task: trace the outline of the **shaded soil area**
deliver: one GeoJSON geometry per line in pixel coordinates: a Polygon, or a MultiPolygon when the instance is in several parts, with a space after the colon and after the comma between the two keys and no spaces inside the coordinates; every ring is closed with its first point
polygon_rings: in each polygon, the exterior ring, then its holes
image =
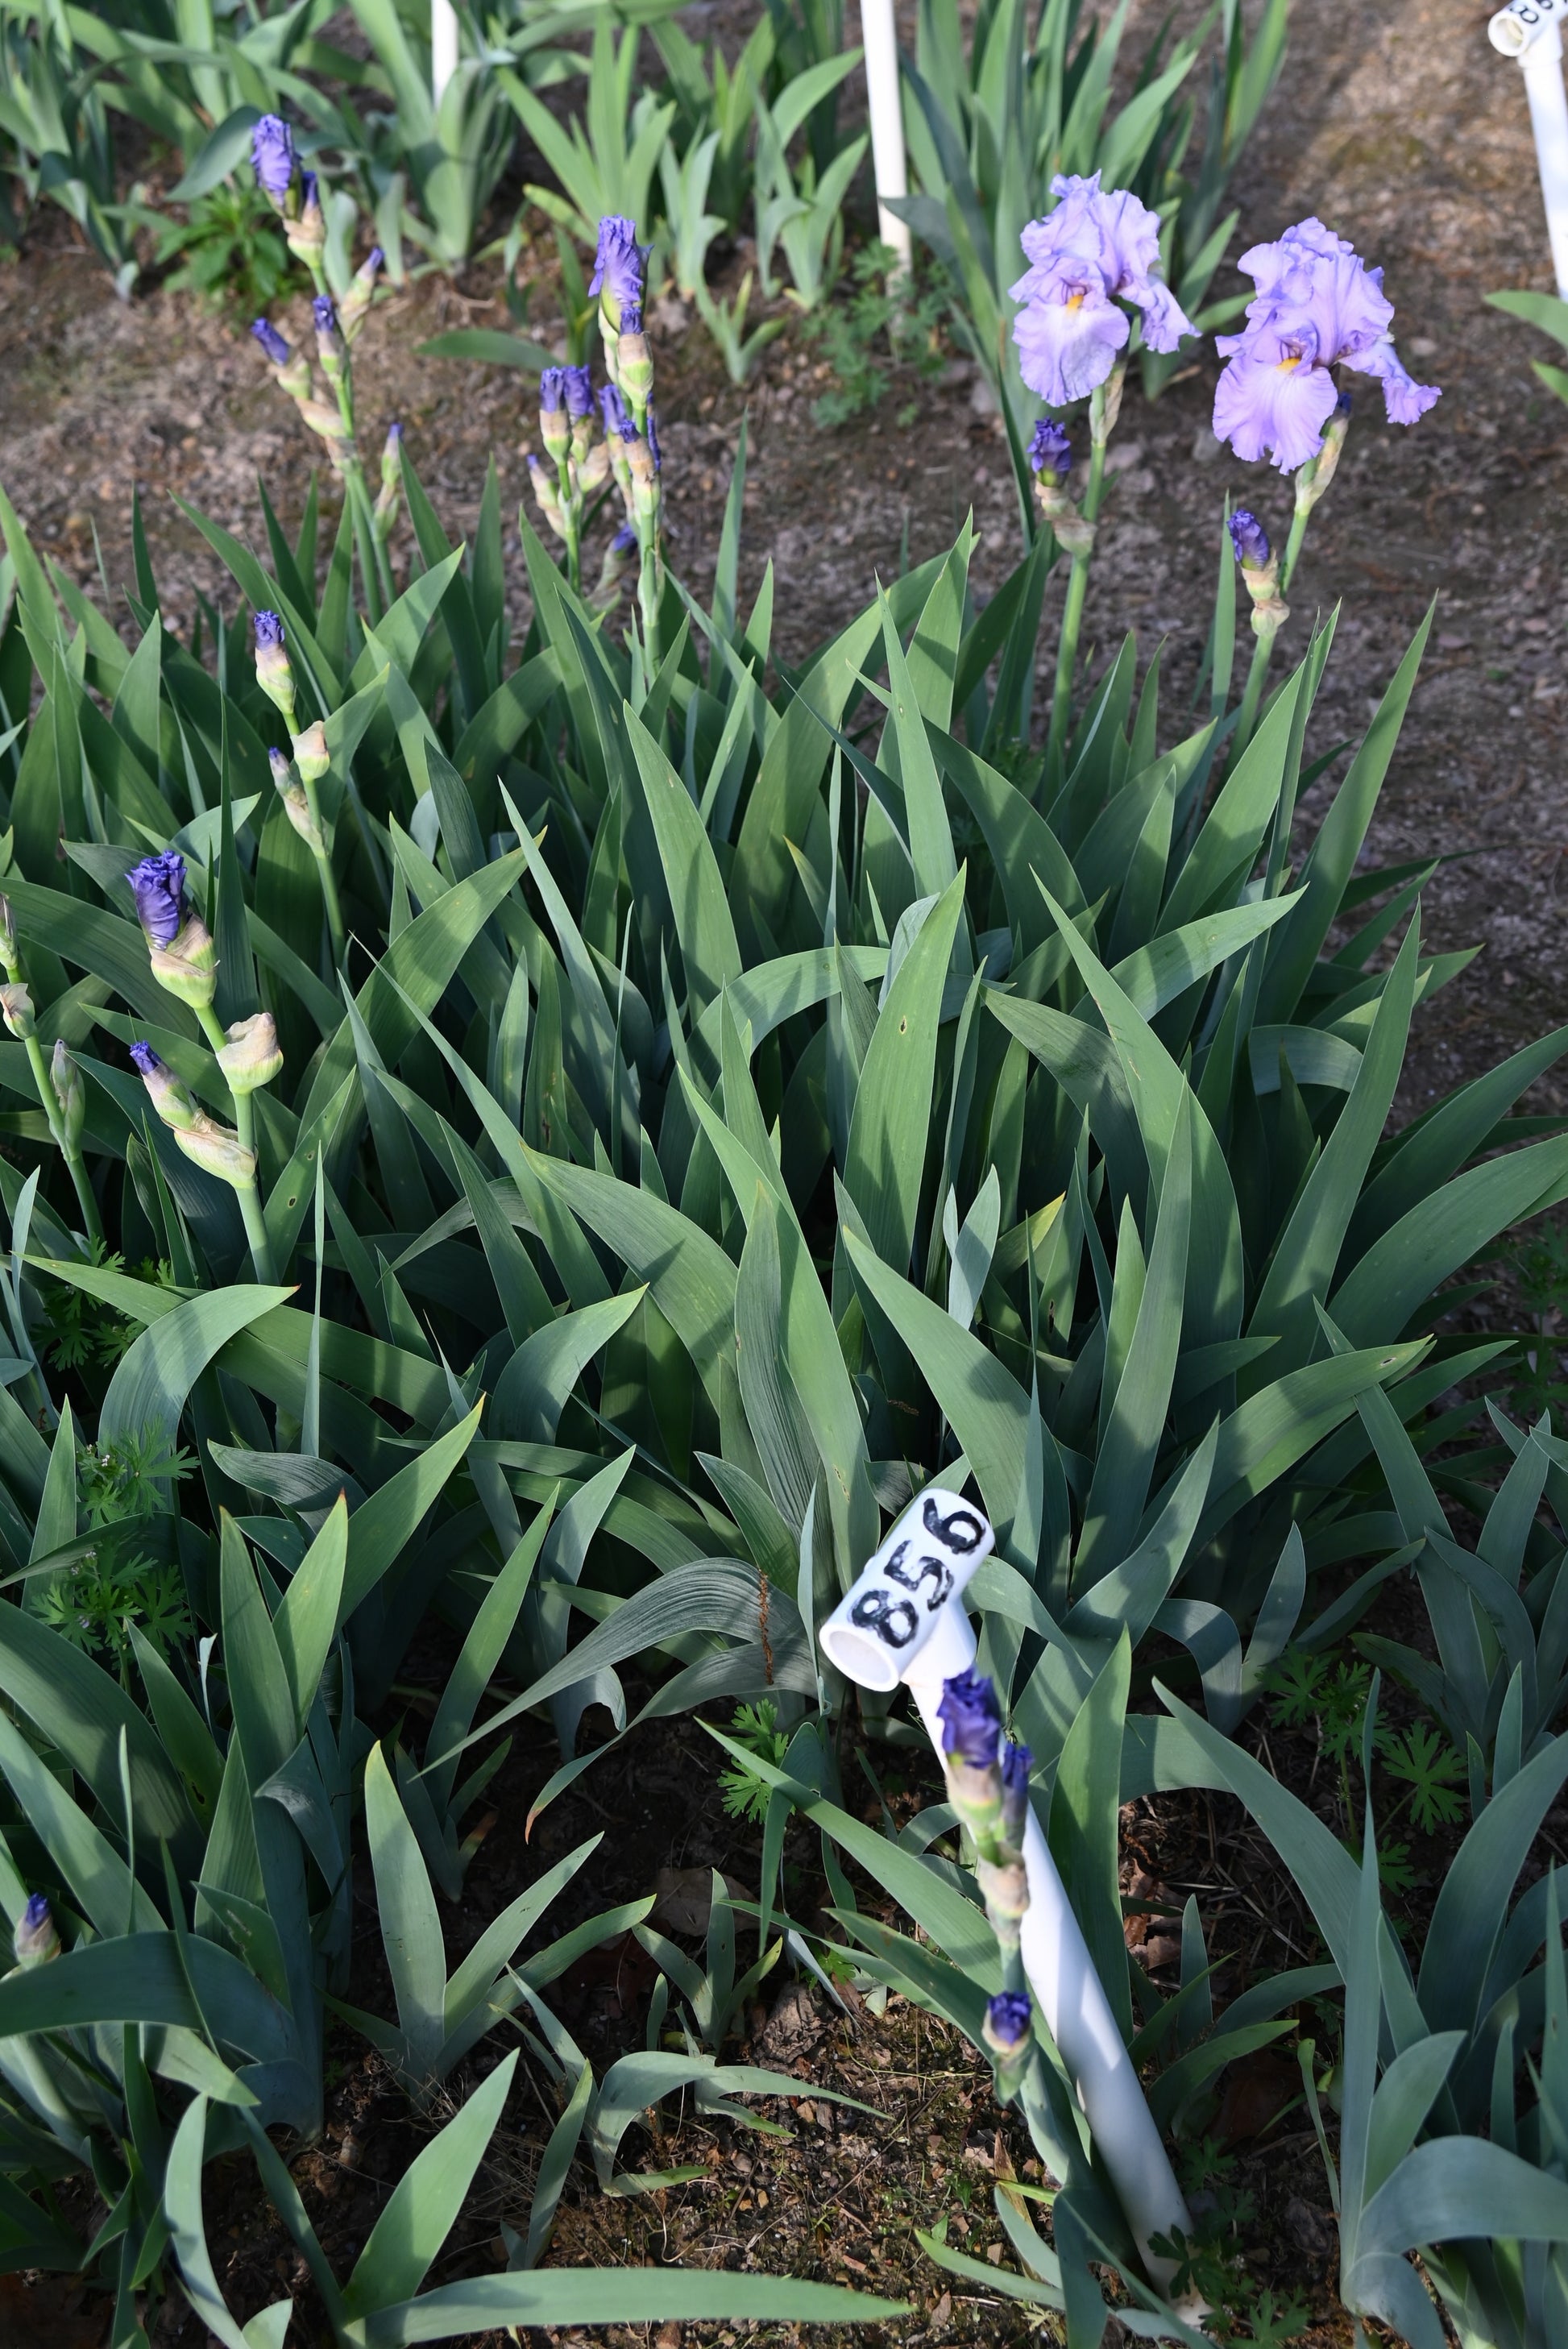
{"type": "MultiPolygon", "coordinates": [[[[1233,190],[1243,221],[1233,251],[1315,211],[1386,267],[1403,356],[1445,398],[1416,429],[1387,428],[1368,388],[1336,483],[1310,528],[1284,648],[1300,653],[1314,610],[1345,603],[1308,757],[1361,729],[1434,594],[1435,636],[1374,829],[1368,861],[1446,857],[1424,903],[1429,944],[1487,949],[1418,1016],[1401,1105],[1406,1112],[1568,1017],[1563,934],[1568,828],[1561,567],[1568,522],[1568,415],[1530,372],[1539,338],[1483,305],[1488,290],[1551,284],[1522,83],[1484,44],[1485,8],[1452,0],[1295,0],[1292,56],[1233,190]]],[[[914,2238],[946,2217],[950,2241],[984,2261],[1003,2240],[990,2198],[998,2180],[1038,2181],[1023,2131],[994,2109],[987,2070],[966,2045],[895,1999],[882,2016],[775,1974],[730,2053],[798,2075],[803,2098],[755,2108],[793,2134],[774,2137],[670,2105],[654,2139],[629,2135],[622,2155],[634,2168],[701,2165],[703,2177],[643,2197],[605,2199],[581,2162],[567,2185],[550,2264],[671,2261],[825,2278],[912,2301],[909,2321],[843,2335],[861,2343],[1023,2342],[1035,2323],[1018,2305],[941,2274],[914,2238]],[[825,2086],[872,2106],[870,2114],[816,2101],[825,2086]]],[[[200,589],[231,611],[233,589],[173,499],[258,540],[257,473],[288,521],[300,507],[314,451],[248,340],[163,292],[119,305],[100,268],[46,211],[18,260],[0,264],[0,478],[41,547],[85,585],[129,578],[131,491],[139,490],[169,622],[188,628],[200,589]]],[[[792,326],[744,395],[728,385],[703,330],[664,305],[656,328],[671,560],[698,590],[709,580],[742,411],[751,431],[743,589],[774,564],[779,653],[795,659],[867,601],[878,575],[941,549],[973,505],[984,535],[975,579],[988,590],[1016,557],[1014,493],[1004,442],[963,362],[837,431],[812,423],[820,355],[792,326]]],[[[455,1956],[531,1878],[589,1834],[606,1839],[542,1930],[655,1889],[659,1871],[718,1867],[745,1893],[757,1890],[758,1837],[723,1813],[709,1741],[690,1723],[640,1731],[523,1834],[526,1809],[560,1758],[542,1737],[513,1751],[449,1937],[455,1956]]],[[[1109,647],[1130,621],[1146,653],[1164,639],[1171,709],[1191,689],[1206,631],[1224,493],[1284,533],[1286,486],[1217,449],[1207,428],[1217,360],[1207,349],[1153,408],[1130,393],[1114,450],[1114,488],[1092,580],[1086,637],[1109,647]]],[[[526,378],[419,357],[418,344],[450,327],[508,324],[493,264],[450,282],[428,277],[379,309],[356,356],[367,446],[396,414],[426,487],[454,535],[472,527],[490,457],[514,513],[534,429],[526,378]]],[[[1173,1916],[1195,1894],[1225,1999],[1254,1974],[1311,1957],[1314,1937],[1274,1860],[1233,1803],[1191,1795],[1141,1803],[1123,1819],[1130,1936],[1161,1982],[1172,1982],[1173,1916]]],[[[1207,2120],[1219,2192],[1236,2198],[1235,2247],[1253,2271],[1305,2302],[1315,2342],[1349,2337],[1333,2305],[1335,2233],[1292,2063],[1268,2054],[1232,2070],[1207,2120]]],[[[342,2273],[425,2134],[376,2057],[347,2032],[334,2034],[328,2135],[294,2173],[342,2273]]],[[[491,2158],[432,2281],[501,2263],[504,2226],[521,2227],[555,2100],[541,2068],[525,2059],[491,2158]]],[[[242,2320],[285,2291],[302,2294],[294,2342],[323,2338],[303,2272],[243,2164],[212,2170],[207,2199],[217,2271],[242,2320]]],[[[598,2069],[645,2040],[650,1978],[635,1946],[593,1955],[551,1993],[598,2069]]],[[[89,2346],[103,2336],[99,2302],[48,2281],[0,2291],[0,2337],[89,2346]]],[[[1249,1740],[1338,1826],[1337,1791],[1310,1737],[1250,1730],[1249,1740]]],[[[793,1829],[784,1897],[806,1922],[825,1899],[815,1835],[793,1829]]],[[[519,266],[536,284],[529,330],[549,341],[560,326],[552,260],[542,239],[519,266]]],[[[356,1997],[389,2012],[368,1888],[356,1997]]],[[[203,2327],[178,2301],[158,2315],[156,2339],[194,2349],[203,2327]]],[[[459,2097],[505,2050],[501,2033],[449,2085],[459,2097]]],[[[527,622],[516,531],[507,539],[516,626],[527,622]]],[[[1549,1075],[1528,1106],[1568,1110],[1568,1085],[1549,1075]]],[[[912,1778],[893,1802],[903,1816],[936,1790],[912,1778]]],[[[679,2327],[608,2333],[673,2349],[679,2327]]],[[[1061,585],[1052,584],[1040,656],[1049,665],[1061,585]]],[[[1568,1816],[1553,1813],[1542,1851],[1568,1850],[1568,1816]]],[[[790,2326],[738,2330],[768,2345],[798,2338],[790,2326]]],[[[738,2338],[717,2326],[687,2328],[688,2342],[738,2338]]]]}

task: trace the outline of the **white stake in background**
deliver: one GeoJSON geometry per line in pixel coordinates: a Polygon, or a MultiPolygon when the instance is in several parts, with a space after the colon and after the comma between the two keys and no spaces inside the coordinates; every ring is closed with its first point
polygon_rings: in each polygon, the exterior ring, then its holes
{"type": "Polygon", "coordinates": [[[430,0],[432,95],[438,108],[449,84],[457,71],[459,57],[459,20],[451,0],[430,0]]]}
{"type": "MultiPolygon", "coordinates": [[[[1168,2287],[1174,2271],[1149,2249],[1153,2235],[1191,2234],[1191,2218],[1101,1983],[1031,1804],[1026,1825],[1024,1859],[1030,1901],[1020,1926],[1020,1954],[1032,1993],[1066,2066],[1151,2278],[1168,2287]]],[[[962,1595],[975,1568],[995,1546],[993,1529],[975,1507],[950,1491],[931,1487],[905,1512],[820,1632],[820,1647],[832,1663],[857,1684],[885,1693],[908,1685],[934,1747],[942,1752],[942,1726],[937,1712],[945,1681],[975,1668],[978,1649],[962,1595]]]]}
{"type": "Polygon", "coordinates": [[[908,194],[901,88],[893,0],[860,0],[880,237],[898,254],[898,274],[908,272],[912,258],[911,233],[907,222],[888,209],[889,199],[901,200],[908,194]]]}
{"type": "Polygon", "coordinates": [[[1512,4],[1491,16],[1488,35],[1496,51],[1517,59],[1525,78],[1558,294],[1568,299],[1568,97],[1564,90],[1560,17],[1568,11],[1568,0],[1512,0],[1512,4]]]}

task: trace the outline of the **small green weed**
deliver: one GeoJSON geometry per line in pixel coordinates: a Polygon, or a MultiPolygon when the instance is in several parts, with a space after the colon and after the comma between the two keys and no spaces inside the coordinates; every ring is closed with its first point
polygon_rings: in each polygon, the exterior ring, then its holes
{"type": "Polygon", "coordinates": [[[1220,2342],[1257,2344],[1257,2349],[1276,2349],[1301,2335],[1311,2321],[1306,2302],[1295,2294],[1280,2295],[1251,2275],[1242,2247],[1242,2235],[1257,2219],[1255,2198],[1234,2181],[1235,2158],[1206,2137],[1178,2149],[1182,2188],[1199,2211],[1191,2238],[1178,2230],[1171,2238],[1154,2238],[1154,2248],[1177,2262],[1176,2294],[1194,2291],[1211,2306],[1205,2329],[1220,2342]]]}
{"type": "MultiPolygon", "coordinates": [[[[1363,1723],[1371,1688],[1371,1668],[1366,1661],[1291,1649],[1271,1670],[1264,1681],[1273,1720],[1283,1728],[1316,1730],[1322,1754],[1338,1770],[1345,1815],[1348,1822],[1356,1818],[1349,1781],[1350,1764],[1359,1760],[1363,1723]]],[[[1405,1813],[1422,1836],[1461,1822],[1468,1772],[1464,1757],[1429,1720],[1418,1718],[1401,1730],[1380,1719],[1373,1730],[1373,1753],[1384,1775],[1405,1791],[1380,1809],[1380,1826],[1385,1828],[1405,1813]]],[[[1407,1893],[1419,1879],[1407,1844],[1379,1836],[1379,1870],[1387,1889],[1407,1893]]]]}
{"type": "MultiPolygon", "coordinates": [[[[789,1743],[789,1733],[779,1728],[776,1705],[766,1698],[756,1704],[738,1704],[728,1730],[733,1739],[760,1759],[776,1767],[781,1765],[789,1743]]],[[[719,1783],[726,1811],[759,1826],[765,1820],[771,1789],[767,1781],[738,1764],[720,1775],[719,1783]]]]}
{"type": "Polygon", "coordinates": [[[191,203],[186,222],[159,221],[158,265],[180,264],[169,281],[171,288],[195,294],[205,306],[247,319],[266,308],[275,300],[291,266],[270,205],[256,187],[222,184],[191,203]]]}
{"type": "MultiPolygon", "coordinates": [[[[920,293],[907,278],[901,292],[889,291],[889,270],[897,266],[897,255],[880,242],[857,254],[846,273],[850,289],[847,298],[825,304],[806,324],[802,330],[832,370],[836,383],[813,404],[813,419],[820,426],[834,429],[880,403],[888,389],[891,368],[913,370],[920,381],[930,381],[946,363],[942,331],[947,305],[944,296],[931,289],[920,293]]],[[[913,421],[919,403],[911,402],[898,411],[901,426],[913,421]]]]}

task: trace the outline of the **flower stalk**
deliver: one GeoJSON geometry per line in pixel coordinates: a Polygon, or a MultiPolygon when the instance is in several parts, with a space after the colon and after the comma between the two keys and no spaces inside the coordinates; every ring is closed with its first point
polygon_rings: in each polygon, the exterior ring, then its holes
{"type": "Polygon", "coordinates": [[[105,1239],[101,1215],[80,1144],[85,1123],[85,1093],[80,1071],[60,1038],[56,1040],[52,1058],[47,1061],[36,1032],[34,1008],[15,935],[14,911],[8,899],[0,895],[0,964],[5,971],[6,983],[0,986],[0,1015],[8,1032],[25,1046],[35,1087],[53,1140],[69,1173],[83,1221],[83,1231],[90,1245],[101,1246],[105,1239]]]}
{"type": "Polygon", "coordinates": [[[1018,2092],[1033,2049],[1031,2002],[1025,1985],[1020,1928],[1030,1901],[1023,1846],[1029,1812],[1030,1749],[1003,1739],[1000,1709],[990,1677],[971,1670],[945,1681],[937,1713],[943,1724],[942,1758],[949,1799],[975,1848],[976,1875],[1001,1956],[1003,1988],[987,2010],[984,2036],[995,2062],[997,2097],[1006,2104],[1018,2092]]]}
{"type": "Polygon", "coordinates": [[[315,863],[335,964],[342,968],[346,957],[346,935],[324,813],[320,803],[319,785],[330,771],[331,761],[322,720],[296,731],[297,709],[294,684],[283,622],[275,612],[257,611],[253,624],[257,680],[284,722],[292,747],[288,756],[274,748],[269,754],[273,776],[290,823],[310,850],[315,863]]]}
{"type": "Polygon", "coordinates": [[[193,1010],[229,1086],[235,1104],[236,1128],[231,1132],[199,1106],[188,1090],[148,1042],[133,1042],[129,1051],[157,1114],[186,1157],[235,1190],[258,1282],[270,1283],[276,1278],[257,1182],[258,1160],[252,1092],[276,1076],[283,1064],[272,1014],[263,1012],[224,1030],[214,1011],[217,958],[211,935],[187,896],[184,859],[175,851],[147,858],[128,874],[154,976],[161,986],[193,1010]]]}

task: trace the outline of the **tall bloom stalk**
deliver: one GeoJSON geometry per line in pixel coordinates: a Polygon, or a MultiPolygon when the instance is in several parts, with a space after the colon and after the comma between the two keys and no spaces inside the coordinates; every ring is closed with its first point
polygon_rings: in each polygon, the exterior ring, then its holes
{"type": "Polygon", "coordinates": [[[263,116],[253,129],[252,154],[256,183],[282,220],[290,252],[308,269],[315,292],[312,313],[317,360],[327,397],[321,397],[309,357],[294,351],[270,321],[258,317],[252,331],[304,423],[322,440],[350,509],[367,614],[375,626],[395,595],[387,543],[395,510],[383,460],[381,499],[374,508],[356,439],[350,349],[369,311],[384,255],[374,247],[341,296],[335,300],[325,275],[325,226],[317,176],[300,168],[290,128],[279,116],[263,116]]]}
{"type": "Polygon", "coordinates": [[[938,1715],[942,1723],[942,1758],[950,1803],[975,1847],[977,1878],[1000,1951],[1003,1978],[1002,1992],[989,2002],[984,2034],[995,2064],[998,2094],[1006,2103],[1018,2091],[1033,2049],[1031,2002],[1024,1983],[1019,1932],[1029,1898],[1024,1855],[1031,1756],[1027,1746],[1003,1741],[1000,1708],[990,1678],[970,1670],[945,1682],[938,1715]]]}
{"type": "Polygon", "coordinates": [[[1052,181],[1053,212],[1024,228],[1020,242],[1029,267],[1009,292],[1021,307],[1012,327],[1023,381],[1054,409],[1089,400],[1090,462],[1083,501],[1066,534],[1058,525],[1073,512],[1062,501],[1054,513],[1042,498],[1043,510],[1071,561],[1059,647],[1047,755],[1047,774],[1059,781],[1096,521],[1102,497],[1106,450],[1119,409],[1127,351],[1136,313],[1144,346],[1158,353],[1173,352],[1183,336],[1196,332],[1162,278],[1157,215],[1128,191],[1102,191],[1099,172],[1088,178],[1059,174],[1052,181]]]}
{"type": "Polygon", "coordinates": [[[611,450],[612,465],[621,484],[639,551],[638,596],[645,656],[651,673],[660,658],[659,607],[663,581],[660,533],[660,457],[653,400],[654,367],[643,322],[647,248],[638,245],[634,222],[614,214],[601,219],[591,293],[596,295],[606,372],[621,403],[614,415],[605,408],[606,437],[621,443],[611,450]]]}
{"type": "Polygon", "coordinates": [[[47,1061],[36,1030],[35,1012],[15,931],[14,910],[8,898],[0,894],[0,965],[5,972],[5,983],[0,986],[0,1016],[8,1032],[25,1045],[35,1086],[53,1140],[70,1174],[88,1242],[100,1245],[105,1240],[101,1216],[81,1148],[85,1120],[85,1096],[81,1073],[59,1038],[47,1061]]]}
{"type": "Polygon", "coordinates": [[[290,823],[310,849],[315,865],[335,964],[342,968],[346,956],[346,934],[318,786],[330,770],[330,755],[321,720],[298,731],[295,688],[283,620],[274,612],[258,611],[253,621],[257,680],[289,730],[291,749],[287,755],[275,749],[271,753],[272,772],[290,823]]]}
{"type": "Polygon", "coordinates": [[[218,962],[211,933],[187,895],[185,859],[175,851],[147,857],[127,874],[148,948],[150,968],[159,984],[194,1011],[235,1101],[235,1130],[227,1129],[203,1111],[150,1043],[133,1043],[130,1053],[156,1112],[185,1156],[232,1187],[240,1206],[257,1280],[269,1283],[276,1278],[258,1188],[254,1112],[250,1094],[277,1075],[283,1064],[271,1013],[263,1013],[223,1030],[214,1009],[218,962]]]}
{"type": "MultiPolygon", "coordinates": [[[[1439,388],[1417,384],[1398,357],[1389,329],[1395,312],[1382,290],[1382,270],[1365,264],[1350,243],[1313,217],[1242,254],[1238,266],[1258,286],[1239,335],[1216,338],[1227,363],[1217,385],[1213,419],[1214,434],[1247,462],[1268,458],[1277,470],[1295,477],[1291,530],[1277,568],[1277,619],[1253,597],[1254,650],[1232,751],[1237,757],[1250,740],[1288,590],[1311,513],[1332,482],[1349,427],[1351,403],[1334,370],[1346,367],[1380,382],[1388,421],[1409,426],[1430,409],[1440,395],[1439,388]]],[[[1247,557],[1238,542],[1237,555],[1250,590],[1247,557]]]]}

